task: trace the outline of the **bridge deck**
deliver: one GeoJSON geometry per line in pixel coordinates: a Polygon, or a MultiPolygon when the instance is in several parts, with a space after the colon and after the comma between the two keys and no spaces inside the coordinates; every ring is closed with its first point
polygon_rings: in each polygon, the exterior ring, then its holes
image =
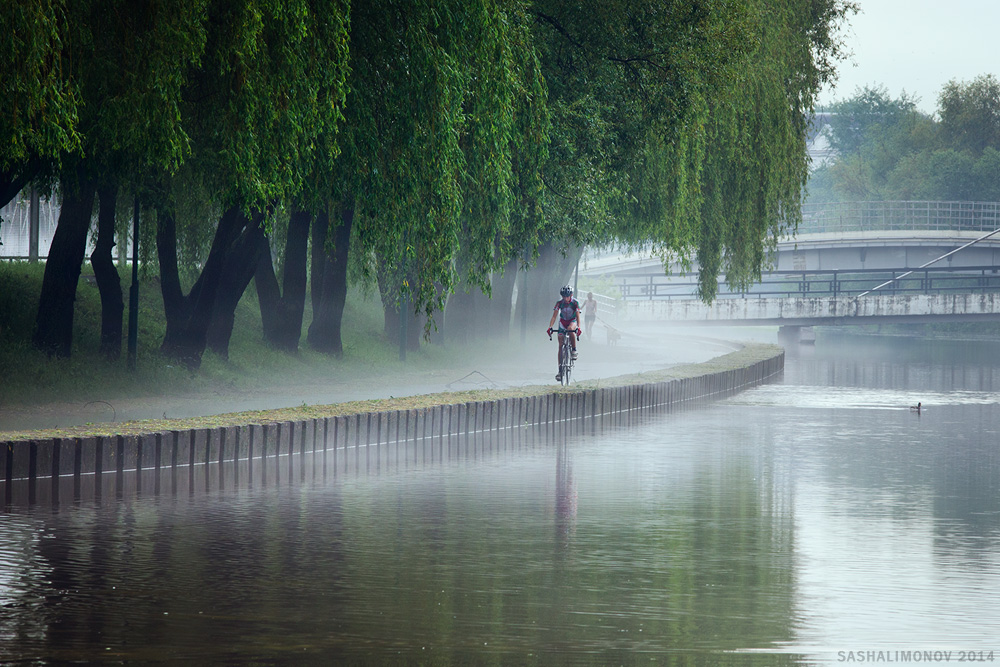
{"type": "Polygon", "coordinates": [[[709,305],[697,300],[648,300],[628,302],[626,318],[631,321],[668,321],[672,324],[759,325],[798,326],[895,323],[917,323],[943,321],[1000,321],[1000,293],[976,294],[923,294],[869,295],[859,299],[853,296],[723,299],[709,305]]]}

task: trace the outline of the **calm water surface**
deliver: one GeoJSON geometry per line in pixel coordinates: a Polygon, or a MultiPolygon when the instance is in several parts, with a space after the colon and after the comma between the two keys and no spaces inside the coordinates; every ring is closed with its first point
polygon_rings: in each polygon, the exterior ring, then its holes
{"type": "Polygon", "coordinates": [[[0,514],[0,662],[189,662],[195,664],[369,664],[706,665],[839,664],[910,657],[1000,659],[1000,371],[997,344],[825,341],[788,358],[784,380],[708,407],[644,418],[635,426],[559,437],[463,460],[433,463],[378,475],[345,475],[273,488],[217,491],[205,496],[147,498],[0,514]]]}

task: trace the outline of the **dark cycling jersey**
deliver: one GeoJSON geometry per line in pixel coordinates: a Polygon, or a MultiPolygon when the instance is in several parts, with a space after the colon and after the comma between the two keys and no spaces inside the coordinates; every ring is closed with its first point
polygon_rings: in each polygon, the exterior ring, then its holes
{"type": "Polygon", "coordinates": [[[574,299],[572,299],[568,302],[561,299],[555,303],[554,310],[559,312],[559,319],[567,323],[577,319],[581,307],[578,301],[574,299]]]}

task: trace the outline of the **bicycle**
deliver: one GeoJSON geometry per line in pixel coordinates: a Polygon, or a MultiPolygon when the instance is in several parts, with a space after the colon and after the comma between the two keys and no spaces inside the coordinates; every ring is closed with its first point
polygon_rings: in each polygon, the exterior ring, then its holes
{"type": "Polygon", "coordinates": [[[570,330],[560,327],[556,330],[550,328],[548,331],[549,339],[552,340],[552,334],[555,332],[562,336],[562,340],[559,355],[559,366],[557,378],[563,385],[569,385],[571,373],[574,364],[572,338],[570,334],[575,334],[580,330],[570,330]]]}

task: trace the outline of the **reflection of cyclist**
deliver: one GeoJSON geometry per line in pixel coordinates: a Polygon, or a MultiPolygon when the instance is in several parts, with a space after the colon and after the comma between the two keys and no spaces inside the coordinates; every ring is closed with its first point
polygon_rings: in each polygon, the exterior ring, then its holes
{"type": "MultiPolygon", "coordinates": [[[[560,291],[562,297],[555,305],[548,329],[549,334],[558,316],[561,328],[569,330],[572,347],[572,359],[577,360],[577,344],[579,321],[578,315],[581,308],[580,304],[573,298],[573,288],[565,285],[560,291]]],[[[559,350],[561,350],[564,335],[559,333],[559,350]]],[[[557,381],[562,381],[561,373],[555,377],[557,381]]],[[[562,361],[560,357],[558,364],[562,361]]]]}

